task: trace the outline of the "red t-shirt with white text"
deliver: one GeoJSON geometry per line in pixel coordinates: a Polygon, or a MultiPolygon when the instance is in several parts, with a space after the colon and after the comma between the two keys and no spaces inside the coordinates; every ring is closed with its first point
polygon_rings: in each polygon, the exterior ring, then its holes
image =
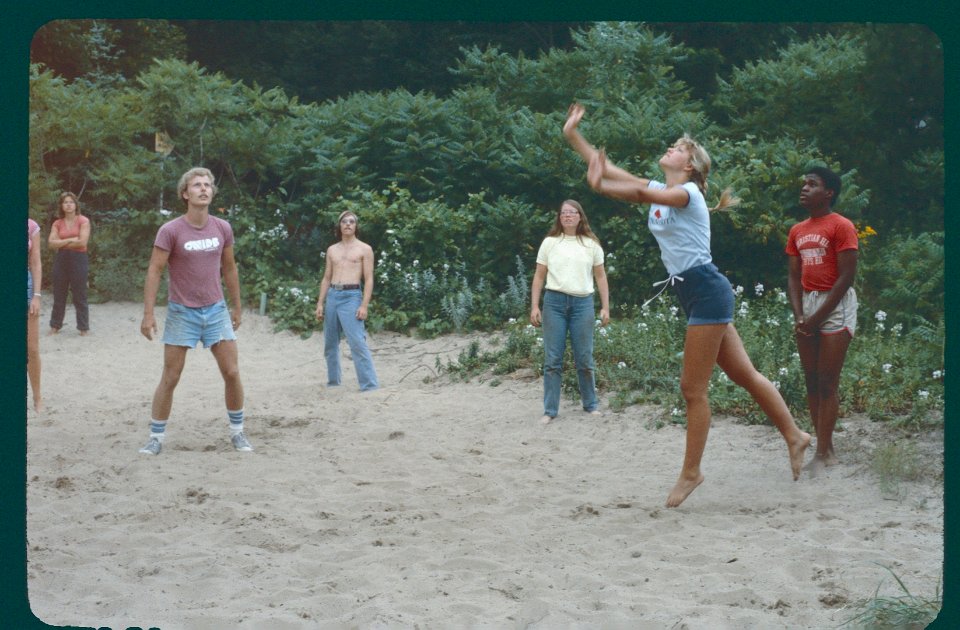
{"type": "Polygon", "coordinates": [[[805,291],[829,291],[835,283],[839,275],[837,264],[837,252],[859,248],[856,229],[851,220],[832,212],[824,216],[807,219],[793,226],[789,231],[786,249],[788,255],[800,257],[802,261],[801,276],[801,285],[805,291]]]}

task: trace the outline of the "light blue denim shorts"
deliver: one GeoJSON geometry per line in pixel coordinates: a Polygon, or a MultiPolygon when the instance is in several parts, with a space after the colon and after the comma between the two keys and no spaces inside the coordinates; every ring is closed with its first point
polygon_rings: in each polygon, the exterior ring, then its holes
{"type": "Polygon", "coordinates": [[[163,337],[163,344],[193,348],[202,340],[204,349],[223,341],[232,341],[236,339],[229,312],[224,299],[212,305],[194,308],[185,306],[174,302],[168,302],[163,337]]]}

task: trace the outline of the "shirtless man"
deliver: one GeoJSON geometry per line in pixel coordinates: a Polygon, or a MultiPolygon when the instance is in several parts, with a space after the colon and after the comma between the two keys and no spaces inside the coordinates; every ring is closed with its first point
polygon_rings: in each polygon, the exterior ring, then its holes
{"type": "Polygon", "coordinates": [[[364,322],[374,286],[374,260],[372,247],[358,239],[358,222],[355,213],[347,211],[340,214],[335,232],[338,241],[327,249],[325,271],[321,282],[316,311],[316,319],[324,322],[325,355],[328,372],[328,387],[341,385],[341,374],[339,344],[341,333],[346,336],[352,355],[361,391],[376,390],[379,386],[370,351],[367,345],[364,322]],[[325,318],[325,308],[328,314],[325,318]]]}

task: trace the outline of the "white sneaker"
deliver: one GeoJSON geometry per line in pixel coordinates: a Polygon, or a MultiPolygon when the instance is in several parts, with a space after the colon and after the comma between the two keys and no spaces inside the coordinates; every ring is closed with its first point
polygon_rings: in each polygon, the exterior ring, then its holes
{"type": "Polygon", "coordinates": [[[162,443],[157,437],[151,436],[145,446],[139,449],[139,453],[146,454],[154,455],[158,455],[161,451],[162,447],[162,443]]]}
{"type": "Polygon", "coordinates": [[[232,434],[231,441],[234,447],[238,451],[249,452],[254,450],[248,439],[243,432],[232,434]]]}

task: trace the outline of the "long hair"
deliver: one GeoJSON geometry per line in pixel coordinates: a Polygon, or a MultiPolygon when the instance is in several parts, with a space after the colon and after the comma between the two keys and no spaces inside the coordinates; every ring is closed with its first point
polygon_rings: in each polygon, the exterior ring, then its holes
{"type": "Polygon", "coordinates": [[[582,244],[582,237],[586,237],[595,241],[599,244],[600,240],[592,231],[585,213],[580,203],[571,199],[567,199],[562,202],[558,208],[553,225],[547,234],[547,237],[553,237],[562,236],[564,233],[560,218],[563,207],[568,205],[576,209],[580,218],[577,228],[576,234],[578,241],[582,244]]]}
{"type": "Polygon", "coordinates": [[[57,210],[58,218],[62,219],[66,216],[63,210],[63,202],[66,198],[70,198],[74,201],[76,209],[75,213],[78,217],[82,214],[79,201],[76,195],[71,192],[62,192],[59,196],[57,204],[57,210]]]}
{"type": "Polygon", "coordinates": [[[202,167],[193,167],[182,175],[178,183],[177,192],[179,199],[183,200],[183,195],[187,188],[191,179],[200,176],[205,176],[210,180],[212,193],[215,196],[218,190],[213,173],[209,169],[202,167]]]}
{"type": "MultiPolygon", "coordinates": [[[[692,168],[690,175],[690,181],[694,182],[705,198],[708,187],[707,179],[711,166],[711,159],[706,149],[686,133],[675,143],[684,145],[690,154],[690,164],[692,168]]],[[[733,196],[729,187],[722,191],[717,205],[708,209],[712,212],[726,210],[739,204],[741,200],[733,196]]]]}
{"type": "Polygon", "coordinates": [[[348,210],[342,212],[338,217],[334,232],[335,232],[335,240],[338,242],[342,240],[342,234],[340,226],[340,223],[345,216],[352,216],[357,222],[354,234],[359,240],[360,232],[359,219],[354,212],[348,210]]]}

